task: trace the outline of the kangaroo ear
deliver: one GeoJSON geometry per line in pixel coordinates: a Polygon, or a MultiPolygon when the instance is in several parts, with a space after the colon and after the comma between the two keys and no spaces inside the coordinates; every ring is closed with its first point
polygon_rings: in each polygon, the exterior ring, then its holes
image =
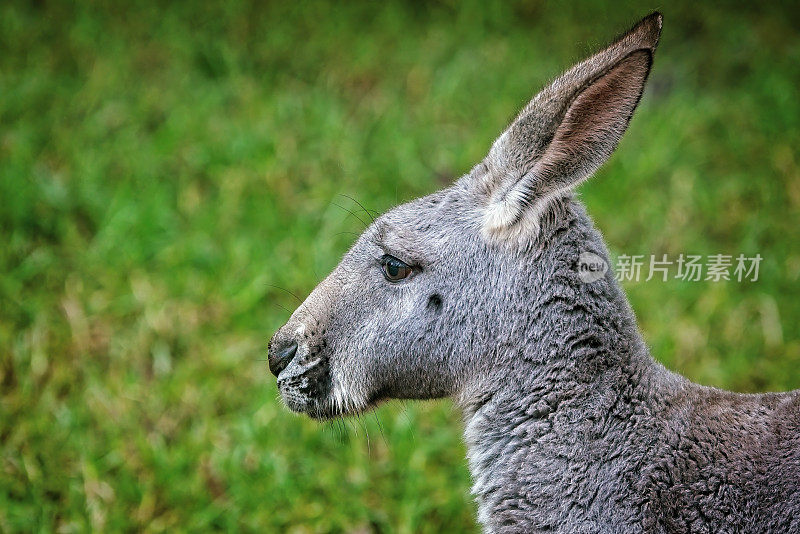
{"type": "Polygon", "coordinates": [[[662,15],[654,12],[605,49],[567,71],[539,93],[524,109],[493,145],[483,164],[476,167],[473,179],[477,181],[482,201],[482,224],[485,235],[495,237],[539,231],[538,221],[547,203],[585,180],[609,158],[627,127],[642,94],[662,26],[662,15]]]}

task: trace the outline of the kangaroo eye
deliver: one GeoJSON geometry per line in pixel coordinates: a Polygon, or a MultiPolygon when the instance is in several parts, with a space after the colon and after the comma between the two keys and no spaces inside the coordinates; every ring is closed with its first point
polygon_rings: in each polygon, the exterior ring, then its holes
{"type": "Polygon", "coordinates": [[[383,274],[388,281],[397,282],[406,278],[412,274],[413,270],[410,266],[395,257],[387,255],[383,257],[381,261],[383,274]]]}

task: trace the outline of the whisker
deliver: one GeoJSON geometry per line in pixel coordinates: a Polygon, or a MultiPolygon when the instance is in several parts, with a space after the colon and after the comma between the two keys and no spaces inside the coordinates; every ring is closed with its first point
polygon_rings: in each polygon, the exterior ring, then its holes
{"type": "Polygon", "coordinates": [[[405,417],[411,434],[412,442],[416,442],[416,437],[414,431],[414,425],[408,412],[407,408],[407,404],[404,400],[401,404],[401,412],[405,417]]]}
{"type": "Polygon", "coordinates": [[[363,420],[361,414],[357,415],[357,420],[363,429],[366,437],[368,452],[368,456],[372,456],[371,451],[371,446],[370,439],[367,427],[363,420]]]}
{"type": "Polygon", "coordinates": [[[298,302],[302,303],[304,301],[303,300],[299,298],[296,294],[286,289],[276,285],[270,284],[265,284],[268,286],[283,291],[288,294],[295,298],[298,302]]]}
{"type": "Polygon", "coordinates": [[[280,308],[291,315],[292,312],[288,309],[282,305],[276,302],[273,302],[274,305],[280,308]]]}
{"type": "Polygon", "coordinates": [[[382,427],[376,412],[373,412],[373,415],[385,445],[388,450],[389,446],[389,445],[382,427]]]}
{"type": "MultiPolygon", "coordinates": [[[[303,308],[310,314],[317,324],[321,324],[318,318],[315,313],[311,311],[311,310],[308,306],[304,301],[299,301],[301,302],[297,309],[303,308]]],[[[297,296],[285,289],[270,284],[266,284],[272,287],[285,291],[296,298],[296,299],[301,300],[297,296]]],[[[279,307],[291,315],[293,312],[289,310],[277,302],[273,302],[274,305],[279,307]]]]}
{"type": "Polygon", "coordinates": [[[332,204],[346,211],[352,215],[354,217],[366,228],[369,225],[351,210],[340,205],[334,202],[332,202],[332,204]]]}
{"type": "Polygon", "coordinates": [[[348,195],[340,193],[340,196],[343,196],[349,199],[354,202],[369,216],[373,223],[375,222],[375,219],[370,212],[370,210],[367,210],[359,201],[352,197],[348,195]]]}
{"type": "MultiPolygon", "coordinates": [[[[321,323],[315,313],[311,311],[307,304],[302,300],[298,308],[298,309],[303,308],[309,313],[318,325],[321,323]]],[[[281,308],[291,316],[293,312],[289,310],[277,302],[273,302],[273,304],[281,308]]],[[[288,292],[292,295],[299,299],[298,297],[290,292],[288,292]]],[[[271,287],[277,287],[276,285],[271,287]]],[[[277,289],[282,289],[281,287],[277,289]]]]}
{"type": "Polygon", "coordinates": [[[339,418],[335,419],[338,432],[339,442],[340,444],[344,444],[346,442],[345,438],[346,432],[345,426],[343,420],[339,418]]]}

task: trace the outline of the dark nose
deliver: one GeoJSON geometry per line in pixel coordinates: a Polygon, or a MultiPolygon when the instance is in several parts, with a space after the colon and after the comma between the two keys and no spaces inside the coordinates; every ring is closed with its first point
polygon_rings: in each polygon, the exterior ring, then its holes
{"type": "Polygon", "coordinates": [[[278,376],[281,371],[285,369],[294,357],[297,351],[298,346],[296,341],[292,340],[289,340],[277,343],[269,349],[268,358],[269,368],[273,375],[278,376]]]}

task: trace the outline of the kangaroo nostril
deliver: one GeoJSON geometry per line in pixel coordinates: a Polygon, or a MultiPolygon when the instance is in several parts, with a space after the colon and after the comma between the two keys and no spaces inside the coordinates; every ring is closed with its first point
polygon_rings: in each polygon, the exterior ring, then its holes
{"type": "Polygon", "coordinates": [[[293,340],[290,340],[285,342],[278,344],[269,352],[268,357],[269,368],[273,375],[278,376],[281,371],[285,369],[294,357],[298,348],[297,342],[293,340]]]}

